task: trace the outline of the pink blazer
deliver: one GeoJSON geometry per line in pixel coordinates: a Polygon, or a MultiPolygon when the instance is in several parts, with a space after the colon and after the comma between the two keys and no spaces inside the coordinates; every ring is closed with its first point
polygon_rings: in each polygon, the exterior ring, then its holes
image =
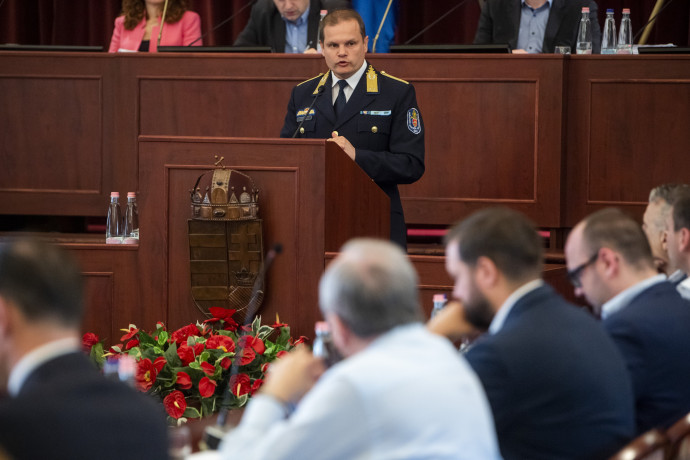
{"type": "MultiPolygon", "coordinates": [[[[190,11],[186,11],[181,19],[175,23],[164,23],[161,41],[161,46],[186,46],[201,36],[200,17],[197,13],[190,11]]],[[[124,28],[124,16],[119,16],[115,21],[115,25],[109,49],[109,52],[128,51],[137,51],[141,43],[145,30],[146,19],[145,18],[132,30],[128,30],[124,28]]],[[[152,28],[149,48],[149,52],[157,52],[157,41],[159,33],[159,25],[152,28]]],[[[193,46],[202,46],[202,41],[198,40],[193,46]]]]}

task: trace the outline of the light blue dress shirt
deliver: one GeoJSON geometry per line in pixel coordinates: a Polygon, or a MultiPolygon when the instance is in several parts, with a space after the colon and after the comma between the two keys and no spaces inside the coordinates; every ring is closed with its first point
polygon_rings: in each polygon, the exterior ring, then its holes
{"type": "Polygon", "coordinates": [[[667,281],[666,276],[662,274],[659,274],[646,279],[622,291],[602,305],[601,318],[605,319],[626,307],[637,295],[656,284],[667,281]]]}
{"type": "Polygon", "coordinates": [[[282,18],[286,26],[286,38],[285,53],[299,54],[304,52],[309,47],[315,47],[315,44],[307,44],[309,7],[295,22],[282,18]]]}
{"type": "Polygon", "coordinates": [[[529,6],[522,0],[521,5],[521,18],[520,22],[517,46],[518,49],[523,49],[529,53],[541,53],[544,39],[545,31],[549,16],[552,0],[548,0],[545,4],[535,10],[529,6]]]}

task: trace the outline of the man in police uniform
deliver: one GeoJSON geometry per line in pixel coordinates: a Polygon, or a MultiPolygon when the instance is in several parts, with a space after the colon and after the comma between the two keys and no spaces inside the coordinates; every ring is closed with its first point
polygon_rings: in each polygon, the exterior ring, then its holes
{"type": "Polygon", "coordinates": [[[338,144],[377,184],[389,196],[391,203],[391,240],[406,248],[406,230],[401,201],[397,185],[413,183],[424,174],[424,130],[416,99],[414,87],[405,81],[376,70],[365,61],[368,40],[362,19],[355,10],[337,10],[328,14],[322,21],[319,37],[325,59],[330,71],[299,84],[293,89],[280,137],[296,137],[325,138],[338,144]],[[306,112],[313,102],[313,108],[306,112]]]}

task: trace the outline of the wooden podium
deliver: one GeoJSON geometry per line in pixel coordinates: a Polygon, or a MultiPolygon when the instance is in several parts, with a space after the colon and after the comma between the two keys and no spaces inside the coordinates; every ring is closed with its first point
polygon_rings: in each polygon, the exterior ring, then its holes
{"type": "Polygon", "coordinates": [[[290,324],[294,334],[313,336],[314,321],[320,318],[318,307],[318,282],[330,253],[337,251],[347,239],[359,236],[389,238],[389,198],[335,143],[318,140],[231,138],[140,137],[139,148],[140,225],[141,233],[137,259],[141,285],[140,305],[146,311],[143,327],[153,327],[156,320],[165,319],[171,329],[205,318],[194,305],[190,292],[189,249],[186,221],[191,217],[189,192],[200,174],[214,168],[215,156],[224,157],[223,165],[250,175],[259,189],[259,216],[263,221],[265,251],[277,242],[282,244],[283,252],[275,261],[267,276],[265,299],[260,311],[265,323],[272,323],[277,312],[281,320],[290,324]]]}

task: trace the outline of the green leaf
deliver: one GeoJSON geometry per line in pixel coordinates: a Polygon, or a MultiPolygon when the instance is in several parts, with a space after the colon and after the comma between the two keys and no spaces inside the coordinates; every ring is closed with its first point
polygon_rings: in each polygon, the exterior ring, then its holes
{"type": "Polygon", "coordinates": [[[169,336],[167,331],[161,330],[158,335],[158,343],[160,346],[164,346],[167,343],[168,339],[169,336]]]}
{"type": "Polygon", "coordinates": [[[276,338],[276,343],[285,347],[288,347],[290,336],[290,328],[288,327],[283,327],[281,328],[280,329],[280,333],[277,339],[276,338]]]}
{"type": "Polygon", "coordinates": [[[189,362],[189,367],[193,369],[200,370],[201,370],[201,367],[199,363],[195,361],[190,363],[189,362]]]}
{"type": "Polygon", "coordinates": [[[154,346],[153,349],[156,355],[162,355],[164,353],[163,349],[157,346],[154,346]]]}
{"type": "Polygon", "coordinates": [[[93,362],[99,367],[97,368],[102,368],[105,362],[105,359],[103,345],[100,341],[92,346],[90,353],[90,357],[93,362]]]}
{"type": "Polygon", "coordinates": [[[207,350],[206,350],[202,352],[200,356],[200,361],[205,362],[203,361],[208,361],[211,355],[209,351],[207,350]]]}
{"type": "Polygon", "coordinates": [[[201,418],[201,414],[196,408],[189,406],[187,406],[183,414],[184,417],[193,418],[201,418]]]}
{"type": "Polygon", "coordinates": [[[178,367],[182,365],[181,359],[179,357],[177,353],[177,344],[173,342],[164,353],[164,356],[171,367],[178,367]]]}

